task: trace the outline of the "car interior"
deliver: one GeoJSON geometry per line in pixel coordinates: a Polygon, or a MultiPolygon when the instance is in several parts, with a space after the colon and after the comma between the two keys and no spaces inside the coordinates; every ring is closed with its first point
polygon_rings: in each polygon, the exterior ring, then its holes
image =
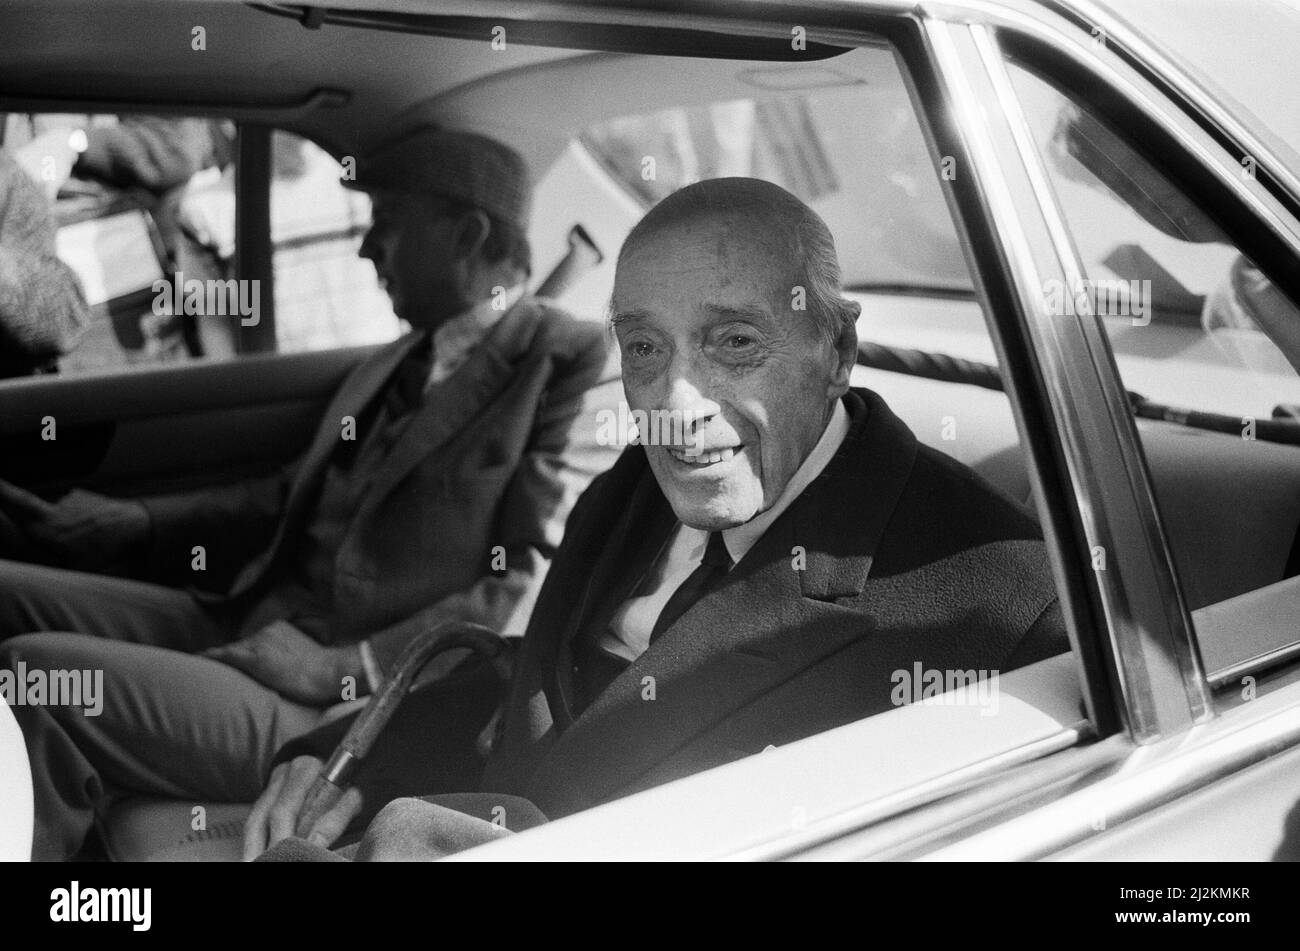
{"type": "MultiPolygon", "coordinates": [[[[365,262],[354,262],[369,210],[354,203],[323,224],[277,222],[277,209],[302,205],[272,182],[272,135],[297,137],[334,172],[349,158],[427,124],[468,128],[505,141],[523,154],[536,174],[533,289],[548,283],[562,307],[602,323],[621,239],[654,201],[688,182],[720,175],[753,175],[776,181],[813,205],[836,234],[848,296],[861,303],[861,359],[853,380],[880,393],[921,441],[965,463],[1015,501],[1036,509],[1020,428],[1001,383],[985,310],[900,62],[887,45],[848,49],[809,42],[808,55],[792,58],[788,41],[733,35],[692,36],[519,20],[494,44],[493,21],[461,16],[389,18],[271,3],[22,0],[5,6],[10,27],[0,34],[0,112],[185,115],[225,122],[237,133],[233,175],[209,175],[202,187],[223,189],[224,259],[233,274],[275,283],[275,301],[263,304],[263,326],[230,333],[228,346],[163,361],[136,359],[112,366],[70,362],[57,373],[0,381],[0,476],[50,498],[76,486],[125,497],[227,482],[282,466],[304,449],[327,399],[353,366],[401,331],[365,262]],[[323,304],[293,305],[310,293],[342,302],[329,317],[323,304]],[[49,416],[58,422],[56,445],[41,436],[49,416]],[[93,6],[95,31],[74,26],[93,6]],[[322,291],[322,268],[339,283],[322,291]],[[147,7],[149,36],[138,26],[147,7]]],[[[1294,644],[1300,587],[1300,353],[1270,327],[1292,315],[1255,307],[1231,282],[1239,252],[1187,197],[1138,154],[1114,161],[1123,140],[1084,107],[1027,69],[1016,73],[1017,88],[1089,277],[1122,280],[1157,270],[1168,279],[1146,293],[1149,327],[1128,315],[1104,317],[1116,368],[1138,411],[1136,425],[1183,596],[1193,615],[1208,678],[1223,684],[1247,664],[1294,644]]],[[[145,235],[156,253],[129,276],[111,272],[92,294],[104,346],[122,345],[122,316],[169,266],[147,217],[128,209],[95,225],[145,235]]],[[[175,805],[137,799],[121,803],[102,829],[110,858],[176,857],[175,805]]],[[[584,482],[614,459],[596,438],[596,412],[623,399],[614,356],[601,382],[588,396],[574,450],[584,482]]],[[[84,219],[63,224],[59,246],[89,287],[104,245],[84,219]]],[[[1078,688],[1058,665],[1043,667],[1064,719],[1079,708],[1078,688]]],[[[236,834],[241,807],[210,804],[208,840],[236,834]]]]}

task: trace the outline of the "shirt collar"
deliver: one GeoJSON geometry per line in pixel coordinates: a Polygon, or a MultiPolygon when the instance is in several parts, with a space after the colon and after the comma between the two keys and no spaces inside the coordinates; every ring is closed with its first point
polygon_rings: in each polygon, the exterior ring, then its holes
{"type": "MultiPolygon", "coordinates": [[[[837,400],[830,419],[819,440],[792,477],[781,494],[773,505],[744,524],[723,530],[723,537],[733,564],[739,563],[770,526],[826,467],[838,451],[850,429],[850,419],[842,400],[837,400]]],[[[701,539],[707,534],[701,532],[701,539]]]]}
{"type": "Polygon", "coordinates": [[[429,383],[434,383],[446,378],[468,359],[469,354],[486,337],[489,332],[523,295],[525,289],[522,283],[498,295],[494,295],[481,301],[440,325],[433,331],[433,364],[431,368],[429,383]]]}

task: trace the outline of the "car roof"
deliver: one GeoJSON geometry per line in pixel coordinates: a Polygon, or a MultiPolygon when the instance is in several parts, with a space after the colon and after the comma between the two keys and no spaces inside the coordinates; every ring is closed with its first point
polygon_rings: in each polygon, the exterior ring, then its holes
{"type": "Polygon", "coordinates": [[[215,113],[250,119],[262,114],[269,123],[302,131],[340,151],[370,151],[399,126],[418,126],[421,106],[451,89],[499,71],[582,54],[519,44],[495,55],[485,55],[485,42],[329,26],[314,31],[293,20],[244,4],[197,0],[193,2],[146,0],[5,0],[0,9],[6,28],[0,32],[0,88],[8,98],[40,100],[61,95],[80,100],[92,89],[107,113],[126,100],[176,104],[189,113],[201,113],[205,104],[215,113]],[[206,51],[192,50],[192,29],[203,27],[206,51]]]}

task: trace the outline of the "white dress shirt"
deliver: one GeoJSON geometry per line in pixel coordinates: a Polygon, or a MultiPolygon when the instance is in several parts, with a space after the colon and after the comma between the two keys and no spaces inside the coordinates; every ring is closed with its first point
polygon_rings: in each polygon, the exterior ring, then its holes
{"type": "MultiPolygon", "coordinates": [[[[633,661],[648,648],[652,630],[666,603],[702,560],[709,533],[679,522],[640,587],[614,614],[608,631],[602,634],[598,646],[607,652],[633,661]]],[[[842,401],[837,401],[830,420],[818,442],[792,477],[774,504],[747,522],[721,532],[733,565],[739,563],[771,525],[825,468],[841,446],[850,428],[850,422],[842,401]]]]}

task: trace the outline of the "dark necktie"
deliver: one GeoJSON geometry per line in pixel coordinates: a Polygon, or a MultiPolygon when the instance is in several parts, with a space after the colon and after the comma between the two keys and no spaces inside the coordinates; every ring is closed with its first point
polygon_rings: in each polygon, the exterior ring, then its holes
{"type": "Polygon", "coordinates": [[[419,407],[432,362],[432,339],[427,333],[424,339],[417,342],[394,370],[383,389],[359,414],[356,425],[357,439],[341,440],[332,457],[332,463],[346,471],[361,463],[371,465],[385,457],[404,430],[412,412],[419,407]]]}
{"type": "Polygon", "coordinates": [[[721,531],[709,533],[701,563],[682,583],[664,606],[651,632],[650,640],[651,644],[698,600],[717,588],[731,566],[732,562],[721,531]]]}
{"type": "Polygon", "coordinates": [[[384,402],[390,421],[403,417],[420,403],[429,376],[432,359],[432,337],[426,333],[425,339],[416,344],[395,370],[384,395],[384,402]]]}

